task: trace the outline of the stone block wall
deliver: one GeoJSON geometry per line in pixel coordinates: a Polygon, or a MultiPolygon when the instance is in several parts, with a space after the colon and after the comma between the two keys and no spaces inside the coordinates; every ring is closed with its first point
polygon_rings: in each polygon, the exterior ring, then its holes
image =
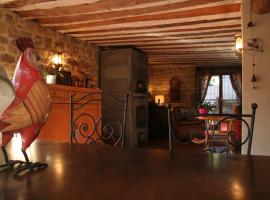
{"type": "Polygon", "coordinates": [[[194,66],[184,66],[178,65],[162,66],[158,66],[154,65],[156,66],[150,66],[149,73],[149,91],[151,95],[154,99],[155,95],[164,95],[165,99],[165,103],[170,103],[173,105],[179,105],[188,107],[189,109],[193,109],[195,105],[194,101],[195,97],[195,89],[196,71],[196,67],[194,66]],[[170,89],[170,79],[175,76],[179,79],[180,83],[180,101],[178,102],[171,102],[169,93],[170,89]]]}
{"type": "Polygon", "coordinates": [[[29,20],[24,20],[12,12],[0,7],[0,65],[4,67],[10,79],[12,78],[16,64],[19,58],[20,54],[19,50],[17,49],[15,40],[20,37],[29,37],[33,39],[35,47],[40,57],[39,64],[47,67],[51,65],[51,59],[54,54],[59,52],[62,53],[64,59],[63,63],[63,67],[67,70],[71,71],[75,69],[85,74],[90,80],[88,86],[91,87],[96,87],[98,79],[98,49],[95,45],[88,42],[82,42],[72,38],[64,34],[56,32],[47,28],[42,27],[35,23],[29,20]]]}

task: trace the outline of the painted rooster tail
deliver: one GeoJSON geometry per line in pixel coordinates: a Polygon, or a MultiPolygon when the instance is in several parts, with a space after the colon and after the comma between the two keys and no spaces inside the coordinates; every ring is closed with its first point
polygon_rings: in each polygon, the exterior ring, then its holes
{"type": "Polygon", "coordinates": [[[1,130],[5,128],[11,124],[5,122],[0,119],[0,133],[1,131],[1,130]]]}
{"type": "Polygon", "coordinates": [[[0,66],[0,119],[1,121],[1,116],[4,111],[9,107],[15,98],[15,94],[13,86],[11,82],[8,78],[6,73],[3,67],[0,66]]]}

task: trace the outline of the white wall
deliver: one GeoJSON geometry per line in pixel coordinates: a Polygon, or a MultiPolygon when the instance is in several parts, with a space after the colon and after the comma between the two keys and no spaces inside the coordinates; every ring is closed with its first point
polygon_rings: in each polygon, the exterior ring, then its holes
{"type": "MultiPolygon", "coordinates": [[[[242,24],[243,38],[244,44],[246,40],[251,38],[253,33],[254,37],[262,38],[264,46],[264,52],[257,54],[255,58],[255,73],[258,81],[255,85],[257,89],[252,89],[251,76],[252,78],[252,56],[249,55],[247,51],[244,50],[243,57],[243,113],[251,113],[251,103],[256,102],[258,106],[255,124],[253,145],[251,153],[257,155],[266,155],[270,156],[270,13],[260,15],[253,13],[253,21],[256,26],[252,28],[247,28],[247,25],[250,20],[250,0],[242,0],[242,24]]],[[[246,152],[245,147],[243,152],[246,152]]]]}

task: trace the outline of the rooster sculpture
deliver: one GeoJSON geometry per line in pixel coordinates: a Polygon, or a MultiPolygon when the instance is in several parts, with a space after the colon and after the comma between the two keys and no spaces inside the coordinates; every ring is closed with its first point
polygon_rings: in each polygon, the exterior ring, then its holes
{"type": "Polygon", "coordinates": [[[51,106],[51,100],[46,83],[37,64],[37,55],[35,52],[33,41],[28,38],[20,38],[16,40],[17,46],[22,53],[17,64],[12,82],[7,79],[6,74],[3,69],[0,69],[0,131],[2,134],[2,139],[0,142],[1,148],[4,154],[5,164],[0,165],[0,169],[6,167],[13,168],[15,164],[19,164],[19,168],[16,168],[15,174],[18,174],[26,170],[42,169],[47,167],[47,164],[38,162],[34,163],[30,162],[26,152],[26,150],[37,137],[42,126],[46,120],[51,106]],[[8,155],[6,150],[6,146],[10,141],[15,133],[20,133],[22,140],[22,152],[25,158],[25,162],[17,160],[9,160],[8,155]]]}

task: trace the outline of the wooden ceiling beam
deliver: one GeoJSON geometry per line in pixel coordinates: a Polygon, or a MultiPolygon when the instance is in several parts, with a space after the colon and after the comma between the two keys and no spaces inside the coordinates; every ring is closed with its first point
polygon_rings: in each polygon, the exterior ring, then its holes
{"type": "Polygon", "coordinates": [[[157,63],[164,63],[162,64],[171,63],[187,63],[191,64],[193,63],[197,65],[200,65],[208,63],[215,63],[219,64],[223,63],[223,64],[225,63],[236,64],[240,64],[242,63],[236,60],[229,61],[231,60],[229,59],[225,60],[223,59],[219,59],[223,61],[219,62],[218,63],[216,58],[216,60],[197,60],[187,59],[177,60],[173,60],[167,59],[169,60],[148,60],[148,63],[152,63],[150,64],[157,63]]]}
{"type": "MultiPolygon", "coordinates": [[[[170,50],[166,49],[162,51],[163,50],[158,51],[154,51],[148,50],[149,51],[142,50],[142,52],[145,52],[148,56],[148,53],[154,53],[152,52],[159,53],[169,53],[174,54],[183,52],[187,50],[193,50],[193,48],[185,48],[179,51],[175,50],[174,52],[174,50],[170,50]]],[[[222,51],[226,50],[226,47],[222,46],[224,47],[220,47],[221,46],[217,47],[211,47],[205,48],[201,47],[203,48],[195,47],[199,50],[197,51],[202,51],[217,50],[222,51]]]]}
{"type": "Polygon", "coordinates": [[[145,49],[147,49],[147,47],[152,49],[155,48],[170,48],[177,47],[190,44],[197,43],[205,42],[206,44],[217,43],[220,41],[222,41],[222,43],[230,43],[234,44],[235,43],[233,39],[234,38],[231,34],[230,37],[223,37],[225,36],[220,37],[216,37],[209,39],[204,38],[200,38],[200,37],[192,39],[190,38],[182,39],[184,38],[174,39],[165,39],[163,38],[151,40],[149,39],[143,39],[136,41],[120,42],[122,41],[116,42],[96,42],[97,45],[105,45],[109,46],[109,44],[112,46],[118,45],[119,46],[120,45],[125,46],[123,45],[129,46],[127,45],[133,46],[137,46],[142,48],[142,46],[145,42],[147,46],[146,47],[144,46],[145,49]]]}
{"type": "MultiPolygon", "coordinates": [[[[85,14],[79,13],[75,15],[73,11],[72,15],[58,16],[48,16],[48,15],[38,18],[36,16],[38,24],[39,23],[46,24],[57,24],[65,22],[71,23],[78,22],[87,22],[94,21],[111,19],[118,18],[143,15],[147,14],[148,15],[152,13],[159,14],[163,14],[166,12],[173,11],[182,12],[184,8],[185,9],[190,8],[195,5],[196,5],[197,8],[199,6],[204,7],[209,6],[210,3],[215,3],[216,5],[216,1],[219,5],[224,5],[224,0],[190,0],[188,1],[184,1],[172,3],[169,3],[164,5],[160,5],[149,7],[136,8],[132,9],[128,9],[112,11],[112,10],[99,13],[98,14],[94,13],[89,13],[85,14]]],[[[232,3],[231,1],[227,4],[232,3]]]]}
{"type": "Polygon", "coordinates": [[[228,17],[224,16],[223,18],[210,19],[206,19],[194,21],[182,22],[173,22],[170,24],[149,25],[148,25],[140,27],[131,27],[133,26],[127,27],[120,27],[110,28],[98,27],[101,29],[97,29],[89,30],[91,29],[85,30],[61,30],[61,32],[69,34],[73,34],[80,33],[80,34],[89,33],[97,34],[101,32],[104,33],[118,32],[125,31],[141,31],[145,31],[150,30],[151,31],[154,29],[163,29],[164,31],[170,29],[170,28],[181,27],[195,26],[210,25],[213,23],[220,23],[218,22],[224,23],[233,21],[237,21],[237,23],[239,23],[241,19],[241,17],[228,17]]]}
{"type": "Polygon", "coordinates": [[[147,53],[148,57],[151,58],[159,58],[159,57],[163,58],[180,57],[178,56],[182,57],[181,56],[185,57],[196,56],[201,57],[201,56],[205,57],[209,55],[210,57],[214,56],[214,57],[216,56],[221,57],[225,56],[223,57],[229,57],[238,58],[235,53],[234,55],[232,52],[228,54],[217,53],[209,54],[191,54],[175,53],[168,53],[166,54],[161,52],[157,54],[155,54],[147,53]]]}
{"type": "Polygon", "coordinates": [[[206,42],[202,42],[184,43],[177,43],[174,41],[169,42],[171,43],[167,42],[163,43],[159,42],[143,42],[139,43],[139,42],[133,45],[131,45],[130,43],[124,44],[126,43],[111,43],[97,44],[100,46],[105,46],[109,47],[116,46],[114,47],[121,46],[135,46],[140,49],[150,49],[155,46],[158,46],[158,48],[168,49],[172,49],[174,48],[168,45],[173,45],[178,47],[176,48],[187,48],[194,47],[195,44],[197,48],[198,47],[202,48],[209,47],[220,47],[224,45],[225,47],[230,46],[231,48],[235,47],[233,45],[235,44],[234,41],[222,41],[206,42]]]}
{"type": "Polygon", "coordinates": [[[27,9],[17,8],[18,14],[25,18],[37,18],[49,16],[61,16],[76,15],[86,13],[96,13],[109,12],[117,10],[125,10],[143,7],[151,7],[157,5],[165,5],[169,3],[178,2],[184,1],[182,0],[126,0],[92,0],[92,2],[89,0],[85,0],[85,2],[82,0],[70,0],[68,1],[70,5],[66,4],[66,6],[61,5],[61,0],[56,0],[55,4],[49,9],[45,9],[41,6],[37,8],[35,7],[31,7],[27,9]]]}
{"type": "Polygon", "coordinates": [[[128,37],[128,34],[124,37],[103,37],[105,38],[99,37],[85,37],[87,38],[81,37],[77,37],[78,39],[96,42],[117,42],[121,41],[126,43],[127,42],[131,42],[129,43],[140,41],[152,41],[161,40],[165,41],[170,40],[184,40],[191,39],[189,40],[197,39],[201,39],[210,40],[214,38],[223,38],[225,39],[230,37],[231,39],[234,38],[235,34],[242,30],[240,29],[229,29],[231,30],[226,30],[207,32],[196,32],[187,34],[183,34],[175,33],[177,34],[159,35],[155,35],[155,33],[149,36],[147,35],[136,36],[128,37]]]}
{"type": "Polygon", "coordinates": [[[157,21],[163,20],[161,21],[177,19],[192,18],[198,17],[202,18],[204,16],[216,15],[221,14],[235,13],[240,12],[240,8],[241,4],[237,3],[235,4],[220,6],[215,6],[211,7],[201,8],[179,12],[170,12],[162,14],[156,14],[137,16],[121,18],[105,20],[96,22],[84,23],[68,25],[53,26],[49,26],[57,30],[68,30],[90,27],[100,26],[111,25],[128,23],[131,24],[137,22],[143,22],[147,24],[146,22],[157,21]]]}
{"type": "MultiPolygon", "coordinates": [[[[221,56],[217,58],[215,57],[198,57],[194,58],[190,57],[185,57],[179,56],[178,55],[179,59],[186,60],[202,60],[200,61],[207,60],[221,60],[219,59],[228,60],[238,60],[236,61],[240,60],[234,57],[223,57],[221,56]]],[[[148,60],[151,61],[166,60],[170,60],[174,58],[171,57],[165,57],[158,59],[151,57],[149,57],[148,60]]]]}
{"type": "Polygon", "coordinates": [[[187,49],[199,51],[203,51],[216,50],[224,51],[231,50],[232,52],[235,51],[232,46],[233,45],[219,45],[213,46],[207,45],[209,46],[204,46],[200,45],[194,46],[178,47],[178,49],[167,48],[167,50],[164,46],[163,50],[161,49],[149,49],[151,48],[145,49],[139,47],[139,46],[137,47],[143,51],[150,52],[172,52],[170,53],[177,52],[186,51],[187,49]]]}
{"type": "Polygon", "coordinates": [[[182,51],[181,53],[177,53],[173,54],[169,52],[161,52],[163,53],[157,52],[152,52],[148,53],[148,56],[152,56],[167,55],[180,55],[178,54],[185,55],[202,55],[215,54],[213,55],[218,54],[232,54],[232,52],[230,51],[205,51],[201,52],[197,51],[182,51]]]}
{"type": "MultiPolygon", "coordinates": [[[[149,63],[157,62],[164,63],[175,62],[196,63],[200,63],[213,62],[217,62],[218,59],[196,59],[198,60],[194,59],[181,59],[177,60],[168,59],[164,60],[148,60],[149,63]]],[[[221,58],[218,60],[222,60],[222,61],[218,63],[240,63],[240,61],[231,59],[232,58],[228,59],[221,58]]]]}
{"type": "Polygon", "coordinates": [[[184,64],[206,66],[216,66],[237,65],[241,64],[241,59],[235,54],[234,43],[234,35],[241,31],[241,0],[75,0],[16,0],[2,5],[16,12],[19,16],[32,19],[44,27],[49,27],[63,33],[84,41],[91,41],[102,48],[114,48],[133,47],[138,49],[147,54],[151,65],[162,65],[175,64],[180,65],[184,64]]]}
{"type": "MultiPolygon", "coordinates": [[[[204,42],[206,43],[200,42],[202,43],[198,42],[196,43],[198,44],[192,43],[181,44],[177,43],[168,43],[170,44],[162,43],[153,43],[145,44],[145,42],[136,46],[137,48],[145,50],[150,50],[150,49],[154,51],[156,50],[163,49],[173,49],[171,50],[180,49],[186,47],[194,46],[195,45],[199,45],[203,48],[208,47],[212,48],[213,47],[221,47],[226,46],[224,47],[229,47],[235,51],[235,47],[230,45],[234,44],[233,42],[227,41],[221,44],[215,43],[214,42],[210,43],[204,42]]],[[[124,45],[114,45],[117,46],[126,46],[124,45]]],[[[101,45],[99,46],[103,46],[105,45],[101,45]]],[[[111,45],[107,45],[105,46],[109,46],[111,45]]],[[[198,49],[193,49],[196,50],[198,49]]]]}
{"type": "MultiPolygon", "coordinates": [[[[186,61],[190,60],[195,61],[203,62],[206,61],[215,61],[213,60],[218,61],[216,60],[231,61],[229,60],[236,62],[240,62],[239,59],[232,57],[217,57],[219,58],[211,57],[200,57],[196,58],[188,57],[182,57],[180,55],[178,60],[186,61]]],[[[174,60],[172,61],[177,61],[177,59],[172,58],[168,57],[168,58],[159,59],[151,58],[152,57],[148,58],[149,63],[150,62],[157,61],[165,61],[170,60],[170,61],[174,60]]]]}
{"type": "MultiPolygon", "coordinates": [[[[123,8],[134,7],[142,5],[149,6],[153,4],[158,4],[165,0],[131,0],[133,1],[127,0],[64,0],[66,1],[60,0],[44,0],[46,2],[50,2],[50,7],[45,10],[44,5],[37,5],[43,1],[43,0],[16,0],[17,3],[9,4],[5,4],[5,8],[10,8],[18,10],[21,16],[33,15],[42,16],[40,15],[49,16],[53,15],[55,16],[62,15],[66,15],[69,13],[79,14],[84,13],[94,12],[109,11],[123,8]],[[35,6],[31,5],[35,4],[35,6]]],[[[172,0],[173,2],[178,1],[182,1],[180,0],[172,0]]]]}
{"type": "Polygon", "coordinates": [[[103,37],[101,38],[109,37],[132,36],[136,37],[138,36],[147,35],[148,33],[161,34],[167,34],[165,35],[180,33],[178,32],[183,33],[183,32],[187,33],[198,32],[196,31],[205,32],[211,30],[225,30],[230,29],[228,30],[234,29],[236,28],[241,29],[241,25],[240,23],[236,23],[236,24],[223,25],[209,24],[210,25],[206,27],[186,28],[172,27],[168,29],[156,29],[155,32],[152,28],[151,30],[147,29],[138,31],[123,31],[115,32],[115,31],[103,33],[104,32],[96,33],[77,33],[69,34],[70,36],[77,37],[103,37]]]}
{"type": "Polygon", "coordinates": [[[228,61],[223,61],[219,62],[213,61],[202,61],[204,62],[195,61],[189,60],[191,61],[173,61],[169,60],[165,62],[155,61],[149,61],[149,65],[167,65],[171,64],[186,65],[203,66],[216,66],[214,67],[221,66],[237,66],[241,65],[241,63],[233,61],[232,62],[228,61]]]}
{"type": "MultiPolygon", "coordinates": [[[[148,53],[149,54],[147,54],[149,58],[173,58],[177,57],[190,58],[194,58],[194,54],[185,54],[177,53],[179,54],[175,53],[165,54],[161,53],[153,55],[148,53]]],[[[220,54],[222,53],[218,54],[217,53],[215,54],[196,54],[196,57],[200,58],[201,57],[211,57],[215,58],[216,57],[221,58],[219,57],[232,58],[236,58],[238,59],[236,55],[232,53],[228,54],[220,54]]]]}
{"type": "Polygon", "coordinates": [[[223,64],[226,63],[230,64],[235,63],[233,64],[239,63],[239,64],[241,63],[237,60],[232,61],[228,60],[222,60],[219,62],[217,62],[217,60],[200,61],[194,60],[188,59],[190,60],[172,60],[156,61],[147,61],[150,63],[164,63],[162,64],[171,63],[186,63],[193,64],[191,63],[197,64],[201,64],[201,65],[209,63],[216,63],[217,65],[223,63],[223,64]]]}
{"type": "MultiPolygon", "coordinates": [[[[148,58],[148,61],[168,61],[166,60],[175,61],[190,61],[188,60],[193,61],[206,61],[204,60],[214,61],[218,59],[214,58],[207,57],[203,58],[195,58],[193,59],[181,57],[176,57],[174,58],[148,58]]],[[[235,58],[223,58],[221,59],[225,62],[229,60],[236,61],[234,62],[239,62],[239,59],[235,58]]]]}
{"type": "Polygon", "coordinates": [[[208,45],[209,44],[223,44],[225,43],[234,45],[235,43],[233,39],[233,36],[229,36],[231,37],[227,37],[208,39],[193,39],[195,40],[187,39],[188,40],[182,39],[176,39],[168,40],[170,39],[148,40],[144,40],[130,41],[124,42],[126,41],[109,42],[95,41],[91,41],[94,43],[98,45],[102,45],[113,46],[117,45],[126,46],[124,45],[142,46],[142,45],[146,46],[153,45],[151,46],[168,45],[173,45],[186,46],[192,44],[208,45]]]}
{"type": "Polygon", "coordinates": [[[154,52],[155,53],[157,54],[153,54],[153,52],[149,52],[147,51],[142,51],[148,54],[147,55],[148,57],[152,57],[155,58],[160,56],[161,57],[177,57],[181,56],[186,57],[191,56],[195,57],[200,56],[205,56],[205,57],[209,55],[214,56],[218,56],[233,57],[239,59],[240,59],[235,53],[231,52],[226,54],[218,53],[201,54],[197,53],[199,54],[185,54],[181,53],[184,51],[180,52],[165,52],[167,51],[154,52]]]}
{"type": "Polygon", "coordinates": [[[19,0],[12,0],[14,1],[10,1],[6,3],[2,4],[2,7],[11,9],[20,8],[21,8],[28,5],[36,4],[40,3],[49,2],[56,1],[54,0],[23,0],[25,1],[19,0]]]}
{"type": "Polygon", "coordinates": [[[242,64],[238,62],[223,61],[219,62],[214,61],[210,61],[206,62],[207,61],[202,62],[194,61],[169,61],[171,60],[164,62],[157,61],[159,62],[149,61],[149,65],[168,65],[172,64],[177,65],[187,65],[204,66],[212,66],[214,65],[215,67],[220,66],[238,66],[242,64]]]}
{"type": "MultiPolygon", "coordinates": [[[[160,53],[158,54],[154,54],[156,55],[150,54],[148,54],[148,57],[151,58],[175,58],[176,56],[179,57],[179,56],[185,58],[195,57],[194,56],[194,54],[181,54],[183,53],[175,54],[164,54],[160,53]]],[[[229,57],[238,58],[237,55],[232,53],[228,54],[214,53],[216,54],[211,53],[213,54],[196,54],[196,58],[199,57],[211,57],[215,58],[216,56],[221,57],[229,57]]]]}

